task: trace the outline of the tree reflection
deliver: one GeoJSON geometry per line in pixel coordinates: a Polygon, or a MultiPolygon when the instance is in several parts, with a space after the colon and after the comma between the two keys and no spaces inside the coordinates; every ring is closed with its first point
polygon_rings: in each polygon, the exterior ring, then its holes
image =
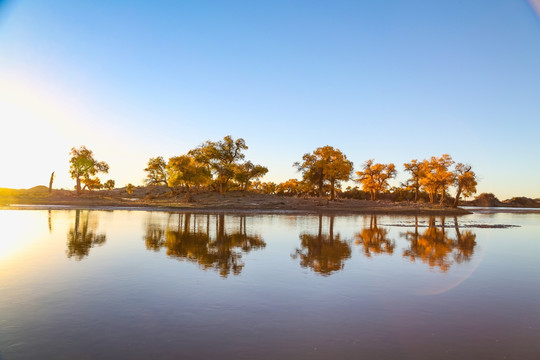
{"type": "Polygon", "coordinates": [[[458,263],[470,261],[474,251],[476,235],[468,230],[462,233],[459,229],[457,218],[454,218],[454,226],[456,233],[456,239],[452,238],[447,234],[445,222],[445,217],[441,217],[441,224],[438,228],[435,223],[435,217],[430,217],[427,229],[422,233],[419,232],[417,222],[414,231],[407,232],[401,235],[410,242],[409,248],[404,250],[403,255],[413,261],[418,259],[432,267],[438,267],[442,271],[446,273],[453,263],[452,259],[458,263]]]}
{"type": "Polygon", "coordinates": [[[462,232],[459,229],[457,218],[454,218],[455,229],[457,238],[456,250],[454,254],[454,260],[458,263],[469,261],[472,257],[476,243],[476,234],[469,230],[462,232]]]}
{"type": "Polygon", "coordinates": [[[90,215],[90,211],[75,210],[75,225],[68,231],[67,238],[67,249],[66,253],[68,258],[74,257],[77,260],[81,260],[88,255],[91,248],[96,245],[101,246],[106,242],[106,235],[103,233],[96,233],[97,223],[97,219],[90,215]]]}
{"type": "Polygon", "coordinates": [[[52,224],[52,213],[50,209],[48,211],[48,225],[49,233],[51,234],[53,229],[52,224]]]}
{"type": "Polygon", "coordinates": [[[239,275],[243,268],[242,255],[257,249],[264,248],[266,244],[260,235],[247,234],[246,216],[239,217],[238,228],[233,231],[225,225],[225,215],[212,216],[208,215],[196,215],[187,213],[178,215],[177,222],[163,227],[158,224],[148,223],[144,239],[147,249],[157,251],[161,248],[165,248],[168,256],[196,263],[203,269],[212,269],[219,272],[221,276],[226,277],[231,274],[239,275]]]}
{"type": "Polygon", "coordinates": [[[355,234],[355,244],[363,246],[363,252],[366,257],[370,257],[374,254],[393,254],[395,247],[395,241],[388,238],[388,230],[385,228],[381,228],[377,226],[377,216],[371,216],[369,228],[363,228],[360,233],[355,234]]]}
{"type": "Polygon", "coordinates": [[[349,245],[346,241],[342,241],[339,233],[335,235],[333,230],[334,222],[334,216],[329,216],[329,227],[328,234],[323,234],[322,227],[322,215],[319,216],[318,233],[315,235],[306,233],[300,234],[301,248],[296,250],[292,257],[295,259],[299,258],[301,266],[305,268],[309,267],[314,271],[328,277],[332,273],[343,269],[345,260],[351,257],[351,250],[349,245]]]}
{"type": "Polygon", "coordinates": [[[148,223],[146,227],[146,232],[144,237],[145,243],[147,250],[152,250],[158,252],[164,244],[164,240],[165,230],[160,226],[158,224],[148,223]]]}

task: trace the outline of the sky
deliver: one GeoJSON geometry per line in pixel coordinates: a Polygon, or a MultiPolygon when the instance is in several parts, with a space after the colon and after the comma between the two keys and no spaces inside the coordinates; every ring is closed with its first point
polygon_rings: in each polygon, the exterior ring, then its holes
{"type": "Polygon", "coordinates": [[[301,176],[291,165],[318,147],[328,145],[341,149],[359,170],[366,160],[396,164],[399,174],[391,185],[397,185],[406,178],[402,164],[416,158],[422,159],[449,153],[456,162],[470,163],[479,177],[478,193],[491,192],[503,199],[515,196],[540,197],[540,0],[338,1],[295,0],[287,1],[67,1],[0,1],[0,152],[2,168],[0,187],[25,188],[48,183],[51,172],[56,171],[55,188],[73,188],[74,182],[68,174],[70,148],[84,145],[93,151],[96,159],[108,162],[111,171],[101,179],[114,179],[118,186],[143,184],[144,170],[149,157],[181,155],[207,140],[218,140],[227,135],[244,138],[248,145],[245,158],[268,167],[269,172],[262,181],[281,181],[301,176]]]}

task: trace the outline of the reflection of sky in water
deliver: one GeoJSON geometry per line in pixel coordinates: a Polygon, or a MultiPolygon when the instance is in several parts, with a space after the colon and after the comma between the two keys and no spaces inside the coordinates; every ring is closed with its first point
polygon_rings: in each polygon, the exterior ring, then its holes
{"type": "Polygon", "coordinates": [[[3,234],[0,244],[0,351],[5,358],[59,357],[84,356],[97,358],[132,355],[138,357],[190,354],[199,357],[249,358],[264,353],[264,357],[346,357],[361,352],[368,357],[380,356],[421,358],[432,356],[454,358],[475,352],[485,357],[505,355],[529,359],[539,352],[540,309],[536,301],[539,297],[540,218],[539,214],[476,214],[458,218],[458,229],[452,217],[443,218],[371,216],[332,217],[279,215],[227,216],[199,214],[186,215],[132,211],[99,212],[79,211],[56,211],[0,211],[3,234]],[[518,225],[511,228],[486,228],[491,224],[518,225]]]}

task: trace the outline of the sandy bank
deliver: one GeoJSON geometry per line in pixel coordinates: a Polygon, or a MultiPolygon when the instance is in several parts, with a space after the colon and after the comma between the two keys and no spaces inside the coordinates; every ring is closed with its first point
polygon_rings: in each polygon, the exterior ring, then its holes
{"type": "Polygon", "coordinates": [[[320,200],[316,198],[306,198],[286,197],[245,192],[234,192],[223,194],[208,192],[193,195],[194,202],[186,202],[184,195],[159,197],[136,197],[144,194],[125,195],[121,196],[104,192],[88,193],[78,197],[70,191],[57,191],[40,197],[15,197],[4,203],[3,209],[64,209],[133,210],[181,212],[214,212],[270,214],[337,214],[341,215],[354,214],[384,214],[407,215],[441,215],[454,216],[467,214],[471,212],[460,208],[444,207],[424,203],[377,201],[342,199],[336,201],[320,200]]]}

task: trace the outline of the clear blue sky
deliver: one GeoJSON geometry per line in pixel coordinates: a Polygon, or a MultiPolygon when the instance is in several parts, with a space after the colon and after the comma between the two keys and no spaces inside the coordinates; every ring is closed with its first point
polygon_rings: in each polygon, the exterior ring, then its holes
{"type": "Polygon", "coordinates": [[[0,187],[27,187],[47,183],[50,171],[57,171],[57,186],[73,187],[67,172],[70,147],[85,144],[111,166],[110,176],[121,186],[127,183],[141,184],[148,157],[180,155],[208,139],[217,140],[228,134],[247,140],[247,157],[270,168],[265,180],[276,182],[299,176],[291,164],[319,146],[330,145],[340,148],[358,169],[366,159],[396,163],[403,176],[401,164],[412,159],[450,153],[456,161],[471,163],[480,177],[479,192],[493,192],[501,198],[517,195],[540,197],[540,20],[531,2],[517,0],[289,1],[0,1],[0,117],[2,125],[0,148],[3,165],[0,187]]]}

